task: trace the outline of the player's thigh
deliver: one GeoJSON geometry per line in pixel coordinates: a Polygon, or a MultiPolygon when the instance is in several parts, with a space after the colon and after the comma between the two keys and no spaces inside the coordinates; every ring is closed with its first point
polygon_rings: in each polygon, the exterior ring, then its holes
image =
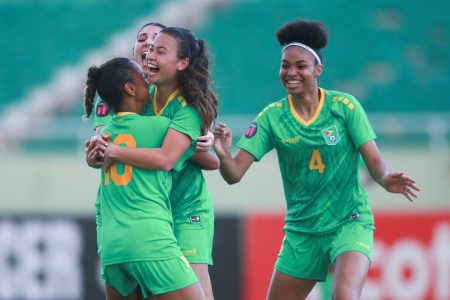
{"type": "Polygon", "coordinates": [[[209,265],[207,264],[196,264],[192,263],[191,266],[198,279],[202,289],[203,290],[207,300],[212,300],[214,299],[212,287],[210,278],[209,273],[209,265]]]}
{"type": "Polygon", "coordinates": [[[368,271],[370,264],[370,258],[372,257],[373,243],[373,224],[355,221],[356,222],[350,222],[342,226],[335,234],[331,243],[331,258],[334,263],[333,295],[350,299],[358,299],[361,293],[368,271]]]}
{"type": "Polygon", "coordinates": [[[155,294],[154,299],[159,300],[206,300],[205,296],[199,283],[197,282],[187,287],[174,291],[162,294],[156,295],[155,294]]]}
{"type": "Polygon", "coordinates": [[[363,253],[355,251],[351,251],[340,254],[336,259],[334,268],[333,289],[333,298],[338,299],[359,299],[368,271],[370,264],[368,257],[363,253]]]}
{"type": "Polygon", "coordinates": [[[106,299],[109,300],[136,300],[137,298],[137,296],[136,289],[132,291],[129,295],[125,296],[122,296],[114,287],[107,285],[105,285],[106,299]]]}
{"type": "Polygon", "coordinates": [[[316,281],[312,280],[307,280],[294,277],[280,272],[275,270],[273,274],[268,293],[267,300],[296,300],[305,299],[311,291],[316,283],[316,281]]]}

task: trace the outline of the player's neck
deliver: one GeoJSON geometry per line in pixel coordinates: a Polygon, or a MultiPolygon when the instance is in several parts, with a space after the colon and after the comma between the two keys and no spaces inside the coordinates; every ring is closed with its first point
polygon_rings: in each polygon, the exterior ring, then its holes
{"type": "Polygon", "coordinates": [[[308,120],[312,118],[316,112],[319,106],[320,102],[320,89],[318,92],[306,93],[299,95],[291,95],[292,103],[296,111],[304,120],[308,120]]]}
{"type": "Polygon", "coordinates": [[[158,85],[156,91],[156,97],[155,102],[156,100],[156,106],[159,110],[165,106],[168,100],[169,102],[169,97],[172,93],[178,89],[178,85],[175,83],[167,85],[158,85]]]}
{"type": "Polygon", "coordinates": [[[135,101],[131,99],[128,101],[123,101],[123,102],[118,112],[125,113],[131,113],[142,114],[142,113],[144,110],[147,103],[148,102],[139,101],[135,101]]]}

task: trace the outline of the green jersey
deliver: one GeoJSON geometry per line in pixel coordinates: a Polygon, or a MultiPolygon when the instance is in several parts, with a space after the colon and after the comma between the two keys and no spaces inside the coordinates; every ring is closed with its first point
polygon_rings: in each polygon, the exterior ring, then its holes
{"type": "Polygon", "coordinates": [[[304,121],[296,112],[290,96],[269,105],[260,112],[245,134],[238,142],[238,146],[251,154],[258,162],[270,149],[276,148],[287,205],[287,212],[285,229],[295,231],[310,233],[324,233],[334,231],[345,222],[356,219],[366,220],[373,223],[373,217],[367,195],[359,180],[358,168],[360,158],[359,149],[361,145],[376,138],[375,134],[363,109],[359,103],[353,96],[339,92],[320,89],[320,105],[310,121],[304,121]]]}
{"type": "Polygon", "coordinates": [[[107,103],[99,96],[98,95],[95,99],[94,104],[94,129],[95,131],[97,127],[101,126],[105,126],[110,123],[112,118],[113,114],[107,103]]]}
{"type": "MultiPolygon", "coordinates": [[[[103,265],[107,265],[133,261],[147,261],[171,259],[180,256],[180,251],[173,233],[173,224],[169,197],[172,181],[171,172],[141,169],[115,161],[106,172],[102,172],[100,195],[100,203],[98,207],[101,211],[100,216],[101,220],[98,240],[101,244],[100,256],[103,265]]],[[[160,117],[146,117],[131,113],[115,115],[109,124],[101,130],[103,134],[110,134],[111,143],[132,148],[149,148],[160,147],[169,126],[170,120],[160,117]]]]}
{"type": "MultiPolygon", "coordinates": [[[[214,221],[212,198],[207,188],[203,174],[200,168],[195,164],[188,160],[186,160],[182,168],[174,168],[173,173],[173,186],[170,198],[173,211],[174,222],[180,227],[181,224],[195,224],[199,227],[203,227],[214,221]]],[[[158,115],[166,117],[172,120],[171,127],[190,136],[192,138],[196,140],[200,134],[201,120],[199,115],[192,107],[188,106],[186,101],[178,90],[171,94],[164,107],[157,113],[155,103],[157,89],[151,86],[150,90],[151,100],[146,108],[145,114],[150,115],[158,115]]]]}
{"type": "Polygon", "coordinates": [[[156,105],[156,96],[157,90],[154,86],[150,86],[150,92],[151,100],[144,110],[144,115],[153,116],[162,116],[172,120],[169,127],[186,135],[191,138],[192,143],[190,148],[186,151],[174,168],[174,170],[181,170],[185,165],[187,159],[194,154],[196,142],[201,133],[201,119],[199,115],[192,106],[188,105],[187,102],[182,95],[179,89],[173,92],[168,98],[165,105],[161,110],[157,112],[156,105]]]}
{"type": "MultiPolygon", "coordinates": [[[[170,95],[165,107],[157,114],[154,108],[155,87],[151,86],[149,91],[152,96],[152,101],[150,101],[144,110],[143,115],[150,116],[158,116],[160,115],[169,118],[171,121],[169,127],[187,135],[192,141],[191,146],[183,155],[174,167],[175,170],[179,170],[183,168],[186,160],[194,154],[196,141],[200,134],[201,118],[194,108],[188,105],[178,89],[170,95]]],[[[110,123],[112,118],[113,114],[107,103],[98,96],[95,100],[94,109],[95,113],[94,118],[94,130],[100,126],[104,126],[110,123]]]]}
{"type": "Polygon", "coordinates": [[[188,161],[183,169],[173,171],[173,184],[170,199],[172,207],[174,221],[178,228],[184,227],[183,223],[187,225],[186,228],[193,228],[193,226],[199,228],[205,227],[214,222],[214,210],[212,202],[212,198],[207,187],[201,168],[191,161],[188,161]]]}

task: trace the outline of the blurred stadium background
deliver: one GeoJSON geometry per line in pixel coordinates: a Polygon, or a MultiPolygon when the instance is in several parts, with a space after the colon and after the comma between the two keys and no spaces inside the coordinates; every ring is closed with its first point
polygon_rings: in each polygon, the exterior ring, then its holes
{"type": "MultiPolygon", "coordinates": [[[[432,2],[389,0],[367,1],[334,0],[314,1],[270,0],[184,0],[177,1],[121,0],[0,0],[0,166],[1,197],[0,204],[0,299],[84,300],[103,299],[102,283],[99,278],[95,239],[94,204],[99,178],[98,171],[89,168],[84,164],[83,141],[92,134],[92,121],[81,121],[83,87],[87,68],[113,57],[131,55],[135,34],[142,24],[153,21],[190,28],[208,43],[215,61],[214,76],[221,102],[219,120],[227,122],[238,137],[260,109],[285,95],[278,79],[280,49],[274,38],[275,31],[282,23],[298,18],[323,20],[329,29],[330,41],[324,52],[325,71],[320,83],[324,88],[346,91],[356,96],[365,107],[378,135],[378,143],[385,159],[393,170],[402,170],[417,180],[422,189],[418,200],[413,204],[398,196],[388,194],[370,181],[362,168],[361,175],[370,194],[376,218],[374,258],[362,299],[450,299],[450,101],[446,99],[450,82],[450,2],[438,0],[432,2]]],[[[282,220],[285,207],[282,187],[275,154],[270,154],[253,167],[242,182],[234,186],[225,185],[217,171],[205,173],[214,198],[217,218],[214,255],[215,263],[211,270],[216,299],[263,300],[282,236],[282,220]]],[[[326,299],[328,284],[316,288],[309,299],[326,299]]]]}

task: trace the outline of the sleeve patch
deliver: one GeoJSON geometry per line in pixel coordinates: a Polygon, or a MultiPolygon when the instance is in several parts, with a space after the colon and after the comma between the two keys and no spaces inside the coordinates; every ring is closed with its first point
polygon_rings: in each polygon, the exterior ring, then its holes
{"type": "Polygon", "coordinates": [[[248,128],[245,134],[246,139],[247,138],[251,138],[254,137],[257,132],[257,124],[256,122],[252,122],[248,128]]]}
{"type": "Polygon", "coordinates": [[[110,109],[106,102],[102,100],[103,101],[99,102],[96,108],[96,116],[101,117],[103,117],[109,114],[110,113],[110,109]]]}

